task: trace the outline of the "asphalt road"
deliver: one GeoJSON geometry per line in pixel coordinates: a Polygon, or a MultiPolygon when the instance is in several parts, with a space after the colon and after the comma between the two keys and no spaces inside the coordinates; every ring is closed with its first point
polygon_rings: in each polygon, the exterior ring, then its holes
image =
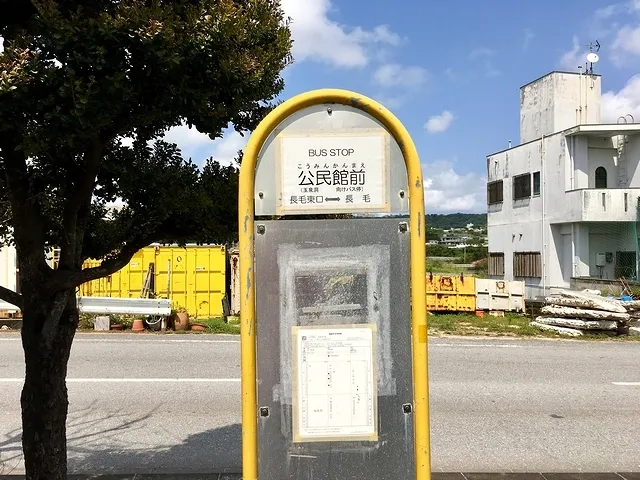
{"type": "MultiPolygon", "coordinates": [[[[640,343],[607,342],[498,340],[435,338],[429,343],[432,450],[433,471],[494,472],[591,472],[640,472],[640,343]]],[[[71,473],[198,473],[239,471],[240,461],[240,419],[239,344],[236,336],[172,335],[80,334],[74,343],[69,369],[70,413],[68,427],[70,467],[71,473]]],[[[19,398],[23,373],[23,354],[17,333],[0,335],[0,459],[5,473],[23,473],[21,459],[19,398]]]]}

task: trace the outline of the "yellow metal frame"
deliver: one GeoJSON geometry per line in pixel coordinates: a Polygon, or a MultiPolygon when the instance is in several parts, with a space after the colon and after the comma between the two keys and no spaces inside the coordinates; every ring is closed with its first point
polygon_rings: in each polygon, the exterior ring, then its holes
{"type": "Polygon", "coordinates": [[[426,294],[426,264],[424,190],[421,166],[416,148],[407,130],[390,111],[372,99],[350,91],[335,89],[320,89],[298,95],[282,103],[267,115],[252,134],[244,153],[239,180],[239,241],[241,344],[242,394],[242,463],[244,480],[258,480],[256,352],[256,330],[254,252],[254,199],[255,169],[260,151],[271,133],[286,119],[300,110],[319,104],[344,104],[361,110],[380,122],[396,140],[402,152],[408,172],[410,218],[411,316],[414,395],[414,417],[416,480],[429,480],[431,476],[429,410],[426,294]]]}

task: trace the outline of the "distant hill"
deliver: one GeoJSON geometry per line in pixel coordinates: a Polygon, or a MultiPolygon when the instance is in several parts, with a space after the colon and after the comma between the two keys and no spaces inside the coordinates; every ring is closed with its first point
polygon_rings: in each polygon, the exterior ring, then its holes
{"type": "Polygon", "coordinates": [[[482,214],[455,213],[453,214],[427,214],[426,217],[427,227],[444,229],[453,228],[464,228],[468,224],[472,223],[475,226],[482,227],[487,225],[487,214],[482,214]]]}

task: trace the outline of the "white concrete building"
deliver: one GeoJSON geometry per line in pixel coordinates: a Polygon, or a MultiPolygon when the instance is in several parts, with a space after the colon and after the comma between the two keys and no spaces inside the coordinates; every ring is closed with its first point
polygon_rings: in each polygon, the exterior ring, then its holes
{"type": "Polygon", "coordinates": [[[454,248],[466,246],[470,238],[470,237],[462,235],[451,234],[447,234],[440,238],[439,244],[450,247],[454,248]]]}
{"type": "Polygon", "coordinates": [[[489,271],[490,278],[510,280],[520,279],[525,281],[527,298],[548,294],[551,288],[566,288],[578,277],[615,280],[622,277],[632,280],[638,279],[638,213],[640,190],[640,123],[636,124],[631,116],[621,117],[616,124],[600,124],[601,80],[600,75],[553,72],[522,87],[520,93],[520,145],[487,156],[488,185],[487,190],[488,216],[489,271]]]}

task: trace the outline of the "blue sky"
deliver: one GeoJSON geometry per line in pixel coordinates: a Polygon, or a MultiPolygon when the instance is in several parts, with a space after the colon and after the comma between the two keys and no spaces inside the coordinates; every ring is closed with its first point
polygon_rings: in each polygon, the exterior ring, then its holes
{"type": "MultiPolygon", "coordinates": [[[[280,98],[285,99],[307,90],[328,87],[350,89],[379,100],[394,112],[407,127],[417,146],[424,169],[427,213],[486,212],[485,155],[519,143],[519,87],[553,70],[577,71],[578,64],[584,64],[589,43],[598,40],[602,46],[595,72],[602,74],[602,121],[615,121],[618,116],[632,113],[640,122],[640,0],[623,0],[609,4],[606,0],[577,0],[525,2],[494,0],[475,2],[468,0],[281,0],[285,13],[292,18],[294,64],[284,71],[286,87],[280,98]]],[[[182,147],[184,155],[199,163],[212,156],[224,163],[230,162],[248,140],[232,130],[216,141],[185,126],[170,130],[167,138],[182,147]]]]}
{"type": "MultiPolygon", "coordinates": [[[[640,55],[640,0],[611,3],[593,0],[520,2],[489,0],[474,2],[465,0],[433,1],[408,0],[282,0],[285,13],[293,18],[294,64],[285,71],[286,89],[281,98],[286,98],[307,90],[328,87],[351,89],[381,101],[396,114],[409,130],[418,148],[424,168],[427,213],[485,212],[485,158],[487,154],[506,148],[509,140],[515,145],[519,143],[519,87],[553,70],[577,71],[578,64],[583,64],[589,42],[599,40],[601,59],[593,71],[603,75],[603,120],[614,120],[621,114],[632,113],[640,122],[640,81],[638,63],[640,55]]],[[[213,143],[196,132],[178,128],[169,136],[199,162],[211,155],[227,162],[247,141],[232,131],[213,143]]]]}

